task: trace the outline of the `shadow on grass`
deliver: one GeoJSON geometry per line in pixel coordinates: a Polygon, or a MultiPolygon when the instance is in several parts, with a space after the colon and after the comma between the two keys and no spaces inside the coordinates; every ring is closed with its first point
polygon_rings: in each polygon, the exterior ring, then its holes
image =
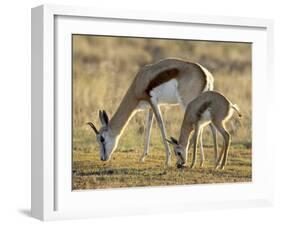
{"type": "Polygon", "coordinates": [[[157,175],[165,175],[167,171],[163,170],[158,170],[157,172],[153,173],[152,174],[151,169],[145,169],[127,168],[120,168],[112,169],[114,168],[109,168],[107,169],[100,169],[92,170],[84,172],[73,171],[73,174],[76,176],[92,176],[97,175],[99,176],[104,175],[102,176],[109,175],[142,175],[144,176],[149,174],[150,175],[154,174],[157,175]]]}

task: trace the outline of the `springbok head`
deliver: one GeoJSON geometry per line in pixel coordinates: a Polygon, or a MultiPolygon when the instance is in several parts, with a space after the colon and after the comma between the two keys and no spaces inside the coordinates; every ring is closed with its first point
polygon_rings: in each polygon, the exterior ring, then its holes
{"type": "Polygon", "coordinates": [[[186,165],[186,152],[185,148],[181,145],[179,144],[178,140],[173,137],[171,137],[170,140],[166,139],[168,143],[172,144],[173,146],[174,152],[177,158],[177,162],[176,164],[177,168],[181,168],[186,165]]]}
{"type": "Polygon", "coordinates": [[[98,144],[99,142],[100,150],[100,158],[102,161],[106,161],[110,159],[111,155],[115,149],[116,147],[116,139],[112,134],[111,129],[109,126],[109,118],[106,112],[103,110],[104,111],[99,111],[99,116],[102,126],[99,130],[98,130],[92,122],[88,122],[87,124],[92,128],[95,133],[98,144]]]}

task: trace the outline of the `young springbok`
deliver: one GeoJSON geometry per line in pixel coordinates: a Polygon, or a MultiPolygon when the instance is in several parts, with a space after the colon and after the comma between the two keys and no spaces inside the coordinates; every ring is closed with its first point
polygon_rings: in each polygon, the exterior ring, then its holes
{"type": "MultiPolygon", "coordinates": [[[[180,168],[187,164],[188,151],[190,143],[191,135],[194,131],[194,138],[193,157],[191,165],[191,169],[195,166],[196,160],[196,155],[198,138],[200,131],[207,125],[211,123],[213,124],[223,137],[223,147],[221,152],[219,158],[216,159],[216,168],[220,167],[222,170],[225,167],[227,160],[228,153],[231,137],[229,133],[225,127],[225,123],[232,117],[234,109],[238,114],[240,118],[241,116],[240,110],[237,105],[232,104],[227,98],[218,92],[212,91],[206,91],[189,103],[186,109],[183,121],[181,128],[179,140],[177,140],[171,136],[171,140],[166,140],[170,143],[173,144],[174,152],[178,159],[177,162],[177,167],[180,168]]],[[[204,160],[204,153],[201,152],[201,161],[204,160]]]]}
{"type": "MultiPolygon", "coordinates": [[[[100,146],[100,157],[103,162],[109,160],[118,143],[119,138],[130,119],[137,110],[142,110],[149,109],[144,150],[141,160],[142,162],[148,153],[151,127],[154,115],[160,128],[163,142],[165,146],[166,154],[166,165],[170,165],[170,151],[169,146],[166,140],[166,132],[159,106],[166,104],[170,105],[175,104],[180,104],[184,110],[188,103],[203,92],[213,89],[213,77],[210,72],[199,64],[192,63],[177,59],[165,59],[153,64],[147,65],[140,69],[128,90],[117,110],[110,120],[105,111],[99,111],[99,116],[102,126],[99,131],[92,122],[88,123],[92,128],[96,134],[97,140],[100,146]]],[[[210,125],[213,135],[214,142],[216,143],[216,130],[214,126],[210,125]]]]}

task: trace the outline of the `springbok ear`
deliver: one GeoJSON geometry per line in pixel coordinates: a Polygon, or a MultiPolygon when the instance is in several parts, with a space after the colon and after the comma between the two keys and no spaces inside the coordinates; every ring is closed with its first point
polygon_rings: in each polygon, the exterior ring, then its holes
{"type": "Polygon", "coordinates": [[[99,110],[99,118],[101,123],[103,124],[103,114],[101,110],[99,110]]]}
{"type": "Polygon", "coordinates": [[[109,118],[106,112],[103,110],[103,118],[106,124],[107,125],[109,121],[109,118]]]}
{"type": "Polygon", "coordinates": [[[99,133],[95,126],[92,122],[88,122],[87,124],[93,129],[96,134],[100,134],[99,133]]]}
{"type": "Polygon", "coordinates": [[[106,126],[108,124],[109,120],[107,113],[103,110],[102,112],[100,109],[99,113],[99,117],[101,122],[103,126],[106,126]]]}
{"type": "Polygon", "coordinates": [[[172,144],[177,144],[178,146],[179,142],[173,137],[170,137],[172,142],[174,143],[172,144]]]}

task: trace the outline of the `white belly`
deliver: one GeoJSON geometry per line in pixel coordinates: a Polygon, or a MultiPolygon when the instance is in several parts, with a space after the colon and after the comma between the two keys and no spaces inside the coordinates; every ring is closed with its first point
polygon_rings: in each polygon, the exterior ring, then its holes
{"type": "Polygon", "coordinates": [[[158,103],[161,104],[178,104],[181,100],[179,99],[178,88],[178,81],[175,79],[173,79],[161,85],[156,87],[152,90],[150,92],[150,96],[157,99],[158,103]]]}
{"type": "Polygon", "coordinates": [[[211,121],[211,114],[208,108],[207,110],[203,112],[199,121],[199,126],[202,127],[200,126],[205,126],[209,124],[211,121]]]}
{"type": "MultiPolygon", "coordinates": [[[[150,96],[156,100],[157,100],[158,104],[161,105],[170,105],[181,104],[182,102],[180,97],[178,93],[178,83],[176,79],[173,79],[161,85],[156,87],[149,92],[150,96]]],[[[140,101],[138,108],[141,109],[145,109],[150,105],[145,101],[140,101]]]]}

